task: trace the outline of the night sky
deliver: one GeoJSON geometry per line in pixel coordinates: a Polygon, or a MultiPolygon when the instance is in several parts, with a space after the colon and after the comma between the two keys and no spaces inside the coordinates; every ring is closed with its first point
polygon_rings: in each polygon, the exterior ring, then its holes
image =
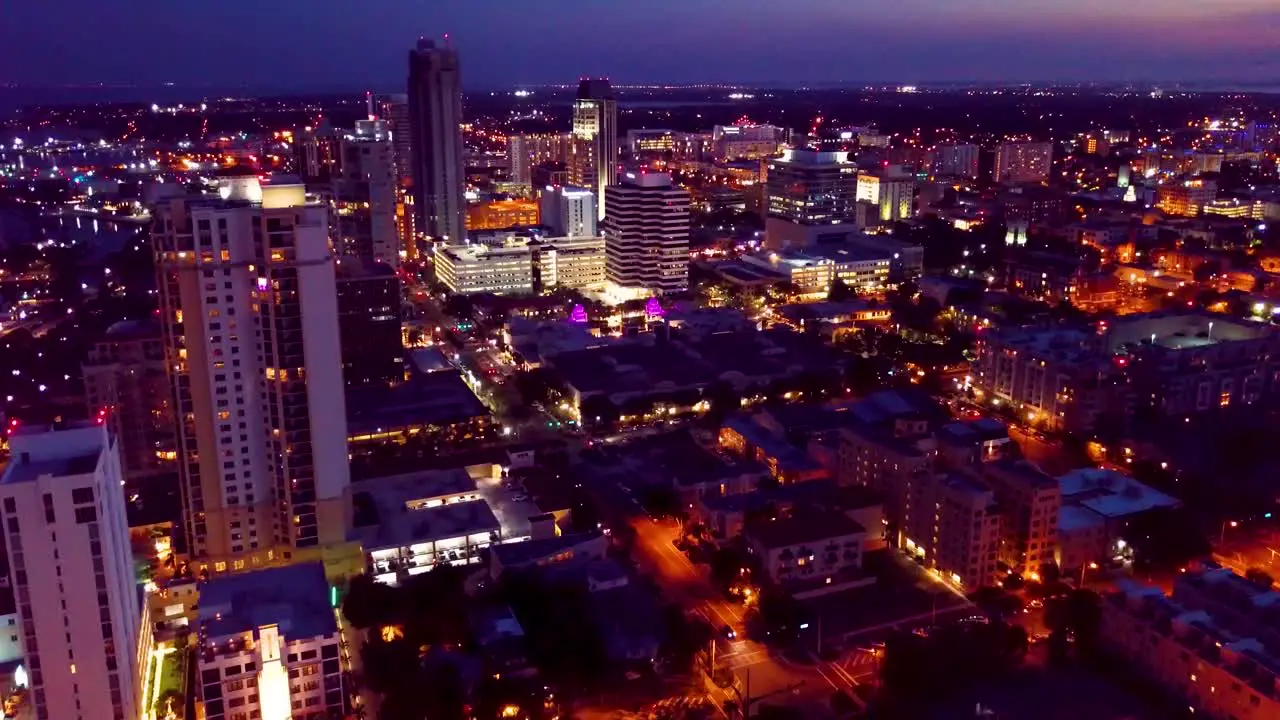
{"type": "Polygon", "coordinates": [[[1080,80],[1208,80],[1280,83],[1280,2],[1273,0],[519,0],[0,0],[0,83],[47,86],[102,82],[151,86],[170,81],[182,87],[247,87],[261,89],[344,89],[398,87],[404,75],[405,52],[418,36],[449,33],[463,53],[464,82],[473,89],[571,81],[584,74],[608,75],[616,81],[783,83],[1080,80]]]}

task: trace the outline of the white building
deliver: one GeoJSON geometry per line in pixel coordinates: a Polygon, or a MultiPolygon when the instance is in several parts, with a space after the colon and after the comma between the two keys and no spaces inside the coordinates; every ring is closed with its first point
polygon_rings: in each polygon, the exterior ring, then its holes
{"type": "Polygon", "coordinates": [[[540,214],[541,224],[550,230],[551,235],[558,237],[597,237],[597,217],[594,192],[588,189],[569,186],[548,186],[540,192],[540,214]]]}
{"type": "Polygon", "coordinates": [[[106,718],[133,720],[139,713],[137,652],[141,630],[141,613],[126,518],[122,473],[117,448],[102,424],[57,431],[44,428],[19,429],[10,436],[11,459],[0,478],[0,508],[3,512],[6,550],[14,590],[36,720],[95,720],[106,718]]]}
{"type": "Polygon", "coordinates": [[[534,290],[534,284],[531,249],[526,244],[498,247],[474,245],[451,245],[440,248],[436,255],[436,271],[438,279],[453,293],[461,294],[492,293],[502,295],[531,294],[534,290]]]}
{"type": "Polygon", "coordinates": [[[294,550],[342,539],[346,522],[342,498],[348,482],[345,415],[334,264],[325,206],[306,198],[302,185],[262,184],[251,176],[225,186],[221,198],[198,197],[172,200],[156,208],[153,242],[160,285],[160,316],[175,400],[181,489],[190,550],[199,568],[222,573],[289,558],[294,550]]]}
{"type": "Polygon", "coordinates": [[[316,561],[216,578],[200,587],[197,631],[196,699],[198,716],[208,720],[315,720],[340,716],[344,706],[340,636],[330,588],[321,563],[316,561]]]}
{"type": "Polygon", "coordinates": [[[657,173],[628,173],[620,184],[607,189],[608,212],[602,225],[606,243],[606,270],[608,283],[618,297],[633,297],[682,291],[688,287],[688,255],[691,199],[687,190],[673,186],[669,175],[657,173]]]}
{"type": "Polygon", "coordinates": [[[537,293],[560,287],[579,289],[600,289],[605,281],[605,239],[597,237],[513,238],[498,246],[474,244],[445,246],[439,249],[436,256],[437,277],[451,292],[461,294],[492,293],[502,295],[516,295],[537,293]]]}

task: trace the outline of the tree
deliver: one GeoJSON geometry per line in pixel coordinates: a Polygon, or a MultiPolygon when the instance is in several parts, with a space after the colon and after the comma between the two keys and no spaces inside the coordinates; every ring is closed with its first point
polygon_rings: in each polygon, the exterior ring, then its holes
{"type": "Polygon", "coordinates": [[[350,581],[342,606],[343,616],[352,626],[362,630],[393,623],[396,613],[396,590],[376,581],[369,575],[360,575],[350,581]]]}
{"type": "Polygon", "coordinates": [[[828,292],[827,300],[831,302],[845,302],[856,299],[857,295],[856,291],[847,284],[841,278],[835,278],[832,283],[828,292]]]}

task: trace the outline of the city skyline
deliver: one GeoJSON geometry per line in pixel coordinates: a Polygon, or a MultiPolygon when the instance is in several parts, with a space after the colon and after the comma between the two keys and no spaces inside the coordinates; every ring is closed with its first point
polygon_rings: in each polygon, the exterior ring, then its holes
{"type": "Polygon", "coordinates": [[[273,90],[392,86],[403,71],[403,52],[420,35],[438,37],[449,32],[466,58],[469,89],[566,82],[585,74],[609,76],[619,82],[736,82],[779,85],[855,82],[962,82],[1177,81],[1269,82],[1280,76],[1280,60],[1268,51],[1268,39],[1280,26],[1280,13],[1264,0],[1228,0],[1212,4],[1142,0],[1119,7],[1099,0],[1053,1],[1031,13],[1009,0],[985,0],[957,5],[930,0],[905,0],[887,8],[857,8],[828,0],[802,0],[785,8],[754,0],[681,6],[670,0],[637,5],[575,1],[517,6],[504,0],[480,5],[419,8],[394,0],[368,3],[357,18],[344,15],[341,7],[288,0],[262,7],[234,0],[209,13],[127,0],[108,9],[83,0],[68,0],[56,12],[19,5],[8,8],[0,37],[0,83],[40,87],[99,83],[220,87],[273,90]],[[130,18],[131,33],[103,34],[123,17],[130,18]],[[741,49],[753,46],[766,50],[746,55],[741,49]],[[225,43],[234,43],[237,53],[225,52],[225,43]]]}

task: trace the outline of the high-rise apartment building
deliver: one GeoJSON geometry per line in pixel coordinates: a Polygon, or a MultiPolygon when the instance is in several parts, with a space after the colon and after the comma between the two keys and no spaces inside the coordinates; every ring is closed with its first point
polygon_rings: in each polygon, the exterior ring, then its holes
{"type": "Polygon", "coordinates": [[[574,185],[593,189],[597,197],[597,217],[603,219],[607,211],[605,188],[617,185],[619,173],[618,164],[617,104],[610,82],[604,78],[583,78],[580,83],[574,104],[572,134],[575,140],[569,164],[570,182],[574,185]]]}
{"type": "Polygon", "coordinates": [[[332,182],[332,197],[335,210],[331,218],[335,227],[334,242],[341,254],[366,261],[386,264],[394,268],[399,267],[401,246],[397,215],[397,191],[395,150],[391,134],[384,122],[376,120],[358,121],[354,132],[343,134],[340,143],[341,162],[332,182]]]}
{"type": "Polygon", "coordinates": [[[103,425],[93,424],[69,429],[21,428],[10,434],[11,459],[0,477],[0,506],[4,520],[6,552],[17,603],[35,720],[107,719],[130,720],[139,717],[137,656],[142,617],[130,545],[117,444],[103,425]]]}
{"type": "Polygon", "coordinates": [[[293,550],[342,540],[346,533],[342,497],[349,478],[333,249],[329,240],[326,206],[307,198],[301,185],[261,182],[250,176],[227,183],[218,197],[176,198],[156,207],[153,238],[160,292],[160,309],[178,433],[178,458],[188,547],[199,569],[219,573],[290,558],[293,550]]]}
{"type": "Polygon", "coordinates": [[[540,223],[548,228],[551,236],[560,237],[595,237],[597,233],[597,216],[595,208],[595,193],[588,189],[569,186],[547,186],[540,193],[540,223]]]}
{"type": "Polygon", "coordinates": [[[325,120],[319,127],[307,127],[296,137],[294,146],[296,171],[303,181],[310,183],[329,183],[336,173],[340,160],[340,139],[338,134],[325,120]]]}
{"type": "Polygon", "coordinates": [[[787,149],[780,157],[768,160],[766,186],[767,198],[766,243],[772,248],[809,245],[821,241],[847,238],[856,228],[857,166],[849,161],[847,152],[822,152],[800,149],[787,149]]]}
{"type": "Polygon", "coordinates": [[[1053,142],[1005,142],[996,147],[993,178],[996,183],[1035,183],[1047,181],[1051,171],[1053,148],[1053,142]]]}
{"type": "Polygon", "coordinates": [[[508,159],[511,182],[533,187],[533,168],[545,162],[554,162],[565,163],[571,155],[574,136],[570,133],[542,133],[538,134],[513,135],[508,138],[508,159]]]}
{"type": "Polygon", "coordinates": [[[384,122],[391,139],[398,184],[407,189],[412,183],[412,159],[411,130],[409,114],[409,103],[407,94],[391,94],[376,98],[374,102],[375,118],[384,122]]]}
{"type": "Polygon", "coordinates": [[[619,297],[677,292],[688,288],[688,254],[691,198],[686,190],[673,186],[669,175],[657,173],[626,174],[621,184],[607,188],[606,196],[607,213],[601,226],[606,240],[606,276],[613,292],[619,297]]]}
{"type": "Polygon", "coordinates": [[[118,442],[120,458],[125,480],[131,484],[135,481],[176,471],[174,422],[171,410],[171,395],[165,367],[164,348],[159,324],[152,320],[119,322],[111,326],[102,338],[93,344],[82,366],[89,417],[101,415],[111,428],[118,442]]]}
{"type": "Polygon", "coordinates": [[[875,214],[879,221],[887,223],[908,219],[914,214],[914,180],[908,176],[897,176],[882,172],[875,173],[862,173],[858,175],[856,189],[856,201],[869,203],[875,207],[875,214]]]}
{"type": "Polygon", "coordinates": [[[404,354],[400,319],[401,295],[399,278],[390,265],[345,261],[338,264],[336,271],[336,283],[338,318],[338,333],[340,338],[343,378],[347,387],[390,386],[405,380],[404,354]]]}
{"type": "Polygon", "coordinates": [[[420,39],[409,55],[408,85],[410,140],[413,169],[414,204],[418,220],[418,229],[428,237],[447,242],[460,242],[465,238],[464,159],[461,127],[462,107],[460,68],[458,52],[452,46],[437,47],[432,40],[420,39]]]}
{"type": "Polygon", "coordinates": [[[979,146],[974,144],[954,143],[943,143],[934,147],[931,153],[931,170],[933,175],[937,177],[972,179],[978,177],[980,152],[979,146]]]}

